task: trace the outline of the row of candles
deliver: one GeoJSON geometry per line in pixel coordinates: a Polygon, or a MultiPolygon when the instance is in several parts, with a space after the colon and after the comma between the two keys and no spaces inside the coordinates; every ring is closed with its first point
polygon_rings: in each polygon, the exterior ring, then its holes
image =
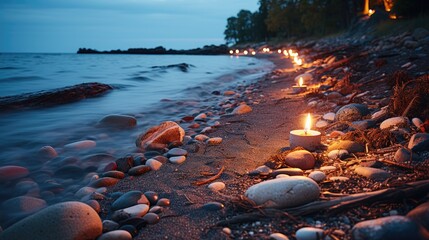
{"type": "MultiPolygon", "coordinates": [[[[300,58],[298,52],[295,52],[291,49],[286,50],[280,49],[277,50],[278,53],[283,55],[286,57],[291,58],[296,65],[300,66],[304,63],[303,62],[302,58],[300,58]]],[[[258,53],[254,50],[243,50],[242,52],[238,49],[234,49],[236,50],[230,50],[229,53],[231,55],[255,55],[258,53]]],[[[264,48],[263,48],[261,52],[264,53],[272,53],[270,49],[271,48],[266,47],[264,48]]]]}

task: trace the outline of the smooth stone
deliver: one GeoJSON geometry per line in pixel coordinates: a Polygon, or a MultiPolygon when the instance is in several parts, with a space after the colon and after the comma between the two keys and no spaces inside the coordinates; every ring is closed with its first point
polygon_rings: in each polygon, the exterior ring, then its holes
{"type": "Polygon", "coordinates": [[[328,153],[328,157],[331,159],[340,159],[342,160],[348,157],[349,153],[347,150],[333,150],[328,153]]]}
{"type": "Polygon", "coordinates": [[[157,126],[152,127],[147,131],[139,136],[136,141],[136,146],[140,148],[147,149],[163,149],[173,142],[182,142],[185,135],[185,131],[177,123],[170,121],[166,121],[157,126]]]}
{"type": "Polygon", "coordinates": [[[283,208],[289,207],[293,207],[301,205],[317,200],[320,194],[320,189],[316,182],[308,177],[297,176],[286,178],[281,178],[265,181],[254,185],[245,191],[245,196],[259,205],[266,207],[283,208]]]}
{"type": "Polygon", "coordinates": [[[336,131],[332,131],[330,134],[330,137],[334,138],[338,138],[337,137],[345,135],[345,133],[340,131],[334,130],[336,131]]]}
{"type": "Polygon", "coordinates": [[[271,174],[274,178],[275,177],[280,174],[285,174],[291,176],[302,176],[304,173],[302,169],[298,168],[282,168],[274,170],[273,170],[271,174]]]}
{"type": "Polygon", "coordinates": [[[415,133],[411,138],[408,145],[408,148],[415,152],[428,151],[429,151],[429,133],[415,133]]]}
{"type": "MultiPolygon", "coordinates": [[[[138,235],[138,231],[136,227],[132,225],[128,224],[124,225],[122,225],[119,230],[124,230],[128,232],[133,236],[131,237],[134,237],[138,235]]],[[[143,220],[140,221],[143,222],[143,220]]]]}
{"type": "Polygon", "coordinates": [[[180,148],[174,148],[170,149],[167,153],[167,157],[178,156],[185,156],[189,153],[184,149],[180,148]]]}
{"type": "Polygon", "coordinates": [[[156,156],[152,158],[164,164],[168,162],[168,158],[164,156],[156,156]]]}
{"type": "Polygon", "coordinates": [[[399,125],[408,124],[408,119],[404,117],[394,117],[384,120],[380,125],[380,129],[387,129],[393,127],[395,127],[399,125]]]}
{"type": "Polygon", "coordinates": [[[324,172],[320,171],[314,171],[312,172],[307,176],[317,182],[321,182],[326,179],[326,174],[324,172]]]}
{"type": "Polygon", "coordinates": [[[330,100],[337,99],[344,97],[341,93],[334,91],[330,92],[328,92],[323,95],[327,96],[325,97],[330,100]]]}
{"type": "Polygon", "coordinates": [[[122,211],[126,213],[131,217],[143,217],[149,210],[149,206],[146,204],[138,204],[136,205],[122,209],[117,211],[122,211]]]}
{"type": "Polygon", "coordinates": [[[208,202],[206,203],[201,207],[205,210],[212,211],[218,211],[224,209],[224,204],[217,202],[208,202]]]}
{"type": "Polygon", "coordinates": [[[139,165],[141,166],[136,166],[132,168],[128,171],[128,174],[132,176],[138,176],[150,171],[151,169],[151,167],[146,165],[139,165]]]}
{"type": "Polygon", "coordinates": [[[298,150],[290,153],[285,156],[284,162],[291,167],[298,168],[305,170],[314,168],[315,163],[315,159],[313,155],[308,151],[306,150],[298,150]]]}
{"type": "Polygon", "coordinates": [[[232,231],[230,228],[226,227],[225,226],[222,230],[223,233],[227,235],[231,235],[232,231]]]}
{"type": "Polygon", "coordinates": [[[83,150],[90,149],[96,147],[96,142],[91,140],[83,140],[81,141],[75,142],[68,144],[65,145],[63,149],[66,150],[83,150]]]}
{"type": "Polygon", "coordinates": [[[150,170],[157,171],[162,167],[160,166],[164,165],[160,162],[154,159],[150,159],[146,161],[145,165],[149,166],[152,169],[150,170]]]}
{"type": "Polygon", "coordinates": [[[143,215],[143,219],[146,223],[151,225],[156,224],[159,222],[160,218],[157,214],[153,213],[147,213],[144,217],[143,215]]]}
{"type": "Polygon", "coordinates": [[[127,173],[134,165],[134,160],[133,156],[128,156],[120,158],[115,161],[117,165],[117,170],[122,172],[127,173]]]}
{"type": "Polygon", "coordinates": [[[382,116],[387,113],[387,109],[385,108],[382,109],[376,112],[371,115],[371,119],[375,120],[376,119],[382,116]]]}
{"type": "Polygon", "coordinates": [[[181,163],[185,162],[186,158],[185,156],[178,156],[176,157],[171,157],[169,158],[169,162],[173,163],[174,164],[183,164],[181,163]]]}
{"type": "Polygon", "coordinates": [[[87,186],[95,188],[107,187],[115,185],[119,182],[120,179],[108,177],[104,177],[99,179],[98,179],[92,182],[87,186]]]}
{"type": "Polygon", "coordinates": [[[127,231],[123,230],[115,230],[113,231],[107,232],[101,235],[97,240],[130,240],[132,239],[132,235],[127,231]]]}
{"type": "Polygon", "coordinates": [[[412,118],[412,122],[417,128],[421,128],[419,127],[423,124],[422,120],[421,120],[418,118],[412,118]]]}
{"type": "Polygon", "coordinates": [[[101,127],[123,128],[131,128],[136,126],[137,124],[137,119],[134,117],[127,115],[121,115],[114,114],[103,117],[100,121],[99,121],[97,125],[101,127]]]}
{"type": "Polygon", "coordinates": [[[110,171],[117,170],[117,166],[116,162],[112,162],[114,161],[110,162],[106,164],[102,167],[102,172],[106,172],[110,171]]]}
{"type": "Polygon", "coordinates": [[[325,120],[330,121],[334,121],[335,119],[335,113],[331,112],[325,114],[321,117],[325,120]]]}
{"type": "Polygon", "coordinates": [[[330,152],[334,150],[347,150],[349,153],[364,152],[365,150],[364,146],[361,144],[353,141],[347,140],[342,140],[333,143],[328,147],[327,151],[330,152]]]}
{"type": "Polygon", "coordinates": [[[426,231],[429,231],[429,202],[427,202],[422,204],[421,204],[409,212],[408,213],[406,216],[426,229],[426,231]]]}
{"type": "Polygon", "coordinates": [[[159,197],[158,193],[157,193],[153,191],[146,191],[144,194],[150,203],[150,205],[155,205],[157,202],[159,198],[159,197]]]}
{"type": "Polygon", "coordinates": [[[265,165],[261,165],[263,166],[260,166],[255,169],[248,174],[251,175],[259,175],[261,174],[266,175],[272,173],[272,169],[265,165]]]}
{"type": "Polygon", "coordinates": [[[214,182],[210,184],[209,183],[208,187],[210,190],[215,191],[220,191],[224,189],[225,189],[226,186],[225,183],[221,182],[214,182]]]}
{"type": "Polygon", "coordinates": [[[335,120],[340,121],[348,121],[350,122],[354,121],[361,120],[363,116],[367,115],[369,112],[367,106],[362,104],[356,104],[352,103],[354,104],[349,104],[342,107],[336,112],[335,120]]]}
{"type": "Polygon", "coordinates": [[[207,140],[208,138],[209,140],[209,137],[203,134],[199,134],[194,137],[195,140],[203,142],[207,140]]]}
{"type": "Polygon", "coordinates": [[[383,181],[390,177],[391,175],[390,173],[384,170],[370,167],[358,167],[353,171],[359,175],[363,176],[376,181],[383,181]]]}
{"type": "Polygon", "coordinates": [[[207,127],[203,128],[200,132],[201,134],[213,132],[214,131],[212,127],[207,127]]]}
{"type": "Polygon", "coordinates": [[[162,198],[158,200],[156,204],[157,206],[166,207],[170,206],[171,204],[170,199],[166,198],[162,198]]]}
{"type": "Polygon", "coordinates": [[[114,201],[111,206],[112,210],[117,210],[126,208],[139,204],[148,204],[149,202],[145,195],[140,191],[139,191],[133,190],[135,191],[130,191],[124,194],[114,201]]]}
{"type": "Polygon", "coordinates": [[[223,139],[220,137],[215,137],[207,139],[207,141],[206,141],[208,145],[220,145],[222,143],[223,139]]]}
{"type": "Polygon", "coordinates": [[[207,114],[203,113],[202,113],[198,115],[194,118],[194,121],[206,121],[207,117],[207,114]]]}
{"type": "Polygon", "coordinates": [[[17,183],[14,187],[14,192],[18,195],[24,195],[28,194],[29,195],[33,193],[37,194],[33,197],[36,197],[39,191],[39,184],[31,180],[25,180],[17,183]]]}
{"type": "Polygon", "coordinates": [[[318,170],[328,172],[335,171],[338,169],[334,166],[323,166],[318,170]]]}
{"type": "Polygon", "coordinates": [[[252,111],[252,108],[249,106],[245,104],[242,104],[235,108],[232,112],[232,114],[239,115],[248,113],[252,111]]]}
{"type": "Polygon", "coordinates": [[[81,188],[75,193],[75,195],[77,198],[81,198],[92,193],[96,192],[96,188],[86,186],[81,188]]]}
{"type": "Polygon", "coordinates": [[[1,233],[0,238],[3,239],[60,239],[64,240],[85,239],[96,239],[102,232],[102,223],[100,218],[96,212],[88,205],[80,202],[63,202],[47,207],[40,211],[16,223],[1,233]]]}
{"type": "Polygon", "coordinates": [[[224,91],[223,95],[226,96],[231,96],[235,94],[235,91],[229,90],[225,91],[224,91]]]}
{"type": "Polygon", "coordinates": [[[86,204],[92,208],[98,213],[100,213],[101,209],[101,207],[100,203],[96,200],[89,200],[84,202],[86,203],[86,204]]]}
{"type": "Polygon", "coordinates": [[[144,153],[144,157],[147,159],[153,158],[157,156],[160,156],[161,154],[160,152],[156,151],[147,151],[144,153]]]}
{"type": "Polygon", "coordinates": [[[19,179],[25,177],[29,174],[29,170],[28,169],[24,167],[18,166],[8,165],[10,166],[6,166],[0,167],[0,183],[4,183],[8,181],[11,181],[19,179]]]}
{"type": "Polygon", "coordinates": [[[347,177],[339,176],[332,176],[334,177],[330,177],[329,180],[334,181],[346,181],[351,180],[347,177]]]}
{"type": "Polygon", "coordinates": [[[289,238],[285,235],[281,233],[273,233],[269,235],[270,239],[277,240],[289,240],[289,238]]]}
{"type": "Polygon", "coordinates": [[[280,174],[275,177],[276,178],[284,178],[291,177],[289,175],[285,174],[280,174]]]}
{"type": "Polygon", "coordinates": [[[399,163],[408,163],[411,161],[419,161],[420,159],[419,155],[415,153],[413,153],[407,149],[403,148],[399,148],[395,153],[394,158],[395,161],[399,163]]]}
{"type": "Polygon", "coordinates": [[[369,239],[373,240],[406,239],[421,240],[425,239],[422,235],[420,226],[410,219],[406,217],[402,216],[390,216],[371,220],[363,221],[358,223],[352,228],[351,232],[351,236],[353,240],[365,240],[369,239]]]}
{"type": "Polygon", "coordinates": [[[102,223],[103,228],[103,232],[108,232],[113,231],[119,229],[120,225],[116,222],[111,220],[104,220],[102,223]]]}
{"type": "Polygon", "coordinates": [[[323,238],[323,229],[312,227],[304,227],[297,230],[297,232],[295,234],[296,239],[299,240],[311,240],[328,239],[332,239],[330,238],[323,238]]]}
{"type": "Polygon", "coordinates": [[[52,159],[58,156],[58,154],[56,150],[51,146],[44,146],[38,150],[40,151],[38,152],[41,157],[49,159],[52,159]]]}
{"type": "Polygon", "coordinates": [[[2,213],[2,217],[10,218],[19,217],[23,217],[34,213],[46,207],[47,205],[46,201],[42,199],[28,196],[18,196],[20,197],[15,197],[7,200],[3,202],[0,206],[1,211],[2,213]]]}
{"type": "Polygon", "coordinates": [[[109,154],[103,153],[99,153],[95,154],[90,154],[83,157],[82,158],[82,162],[96,162],[98,163],[103,162],[107,162],[114,161],[116,158],[113,156],[109,154]]]}
{"type": "Polygon", "coordinates": [[[121,179],[125,178],[125,173],[121,171],[109,171],[107,172],[106,172],[102,174],[101,173],[101,177],[110,177],[114,178],[121,179]]]}
{"type": "Polygon", "coordinates": [[[160,206],[154,206],[150,208],[149,212],[152,213],[159,214],[163,212],[164,210],[164,208],[160,206]]]}
{"type": "Polygon", "coordinates": [[[329,125],[329,123],[327,121],[323,120],[318,120],[315,125],[316,128],[323,128],[329,125]]]}

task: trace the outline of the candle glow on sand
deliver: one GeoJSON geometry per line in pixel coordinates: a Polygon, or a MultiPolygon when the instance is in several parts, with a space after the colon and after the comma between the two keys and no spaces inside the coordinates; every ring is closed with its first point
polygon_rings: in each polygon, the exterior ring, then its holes
{"type": "Polygon", "coordinates": [[[321,141],[321,134],[319,131],[311,130],[311,116],[309,112],[308,114],[304,125],[304,129],[302,129],[294,130],[290,131],[290,139],[289,137],[290,145],[291,149],[296,148],[294,147],[300,146],[310,151],[314,150],[320,145],[321,141]]]}
{"type": "Polygon", "coordinates": [[[294,93],[296,94],[301,93],[307,91],[307,85],[304,85],[304,81],[302,77],[300,77],[298,81],[298,85],[292,86],[293,92],[294,93]]]}

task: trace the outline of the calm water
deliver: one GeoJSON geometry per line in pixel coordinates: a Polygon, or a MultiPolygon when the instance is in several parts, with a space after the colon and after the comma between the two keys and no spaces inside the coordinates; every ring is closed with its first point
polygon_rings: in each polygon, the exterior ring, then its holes
{"type": "Polygon", "coordinates": [[[91,138],[110,139],[104,146],[101,140],[95,152],[107,152],[118,155],[125,153],[134,147],[134,138],[148,127],[167,119],[176,120],[180,117],[189,114],[194,109],[207,107],[220,96],[211,95],[212,90],[223,90],[256,80],[269,71],[273,66],[270,62],[248,57],[213,56],[161,55],[88,55],[66,54],[0,54],[0,96],[5,96],[53,89],[88,82],[99,82],[112,85],[115,89],[102,97],[83,100],[79,102],[42,109],[0,113],[0,166],[9,164],[26,165],[36,151],[44,145],[50,145],[58,149],[69,142],[91,138]],[[95,128],[95,123],[107,114],[127,114],[135,116],[138,120],[137,129],[112,133],[101,132],[95,128]],[[185,73],[177,68],[163,68],[159,66],[185,63],[193,65],[185,73]]]}

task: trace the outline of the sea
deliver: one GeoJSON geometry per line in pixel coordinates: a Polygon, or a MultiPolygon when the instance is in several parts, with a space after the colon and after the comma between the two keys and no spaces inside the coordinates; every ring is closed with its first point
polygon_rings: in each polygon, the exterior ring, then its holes
{"type": "MultiPolygon", "coordinates": [[[[135,150],[135,141],[137,136],[149,128],[166,120],[176,121],[185,116],[207,111],[224,97],[213,93],[233,89],[240,85],[246,85],[256,81],[272,70],[275,66],[271,62],[260,58],[223,55],[215,56],[173,55],[136,55],[82,54],[2,53],[0,57],[0,97],[46,91],[88,82],[98,82],[111,85],[114,89],[99,97],[85,99],[72,103],[43,108],[25,109],[0,112],[0,167],[8,165],[24,166],[32,171],[45,171],[56,172],[48,166],[58,166],[39,162],[37,153],[42,146],[52,146],[60,153],[58,158],[50,161],[61,161],[61,158],[72,157],[77,158],[96,153],[106,153],[118,157],[135,150]],[[97,128],[97,122],[108,114],[122,114],[134,116],[138,123],[135,129],[124,130],[106,130],[97,128]],[[96,140],[98,146],[90,151],[79,153],[62,153],[63,145],[86,139],[96,140]],[[184,63],[187,68],[174,67],[184,63]]],[[[6,197],[1,192],[0,197],[6,197]]]]}

